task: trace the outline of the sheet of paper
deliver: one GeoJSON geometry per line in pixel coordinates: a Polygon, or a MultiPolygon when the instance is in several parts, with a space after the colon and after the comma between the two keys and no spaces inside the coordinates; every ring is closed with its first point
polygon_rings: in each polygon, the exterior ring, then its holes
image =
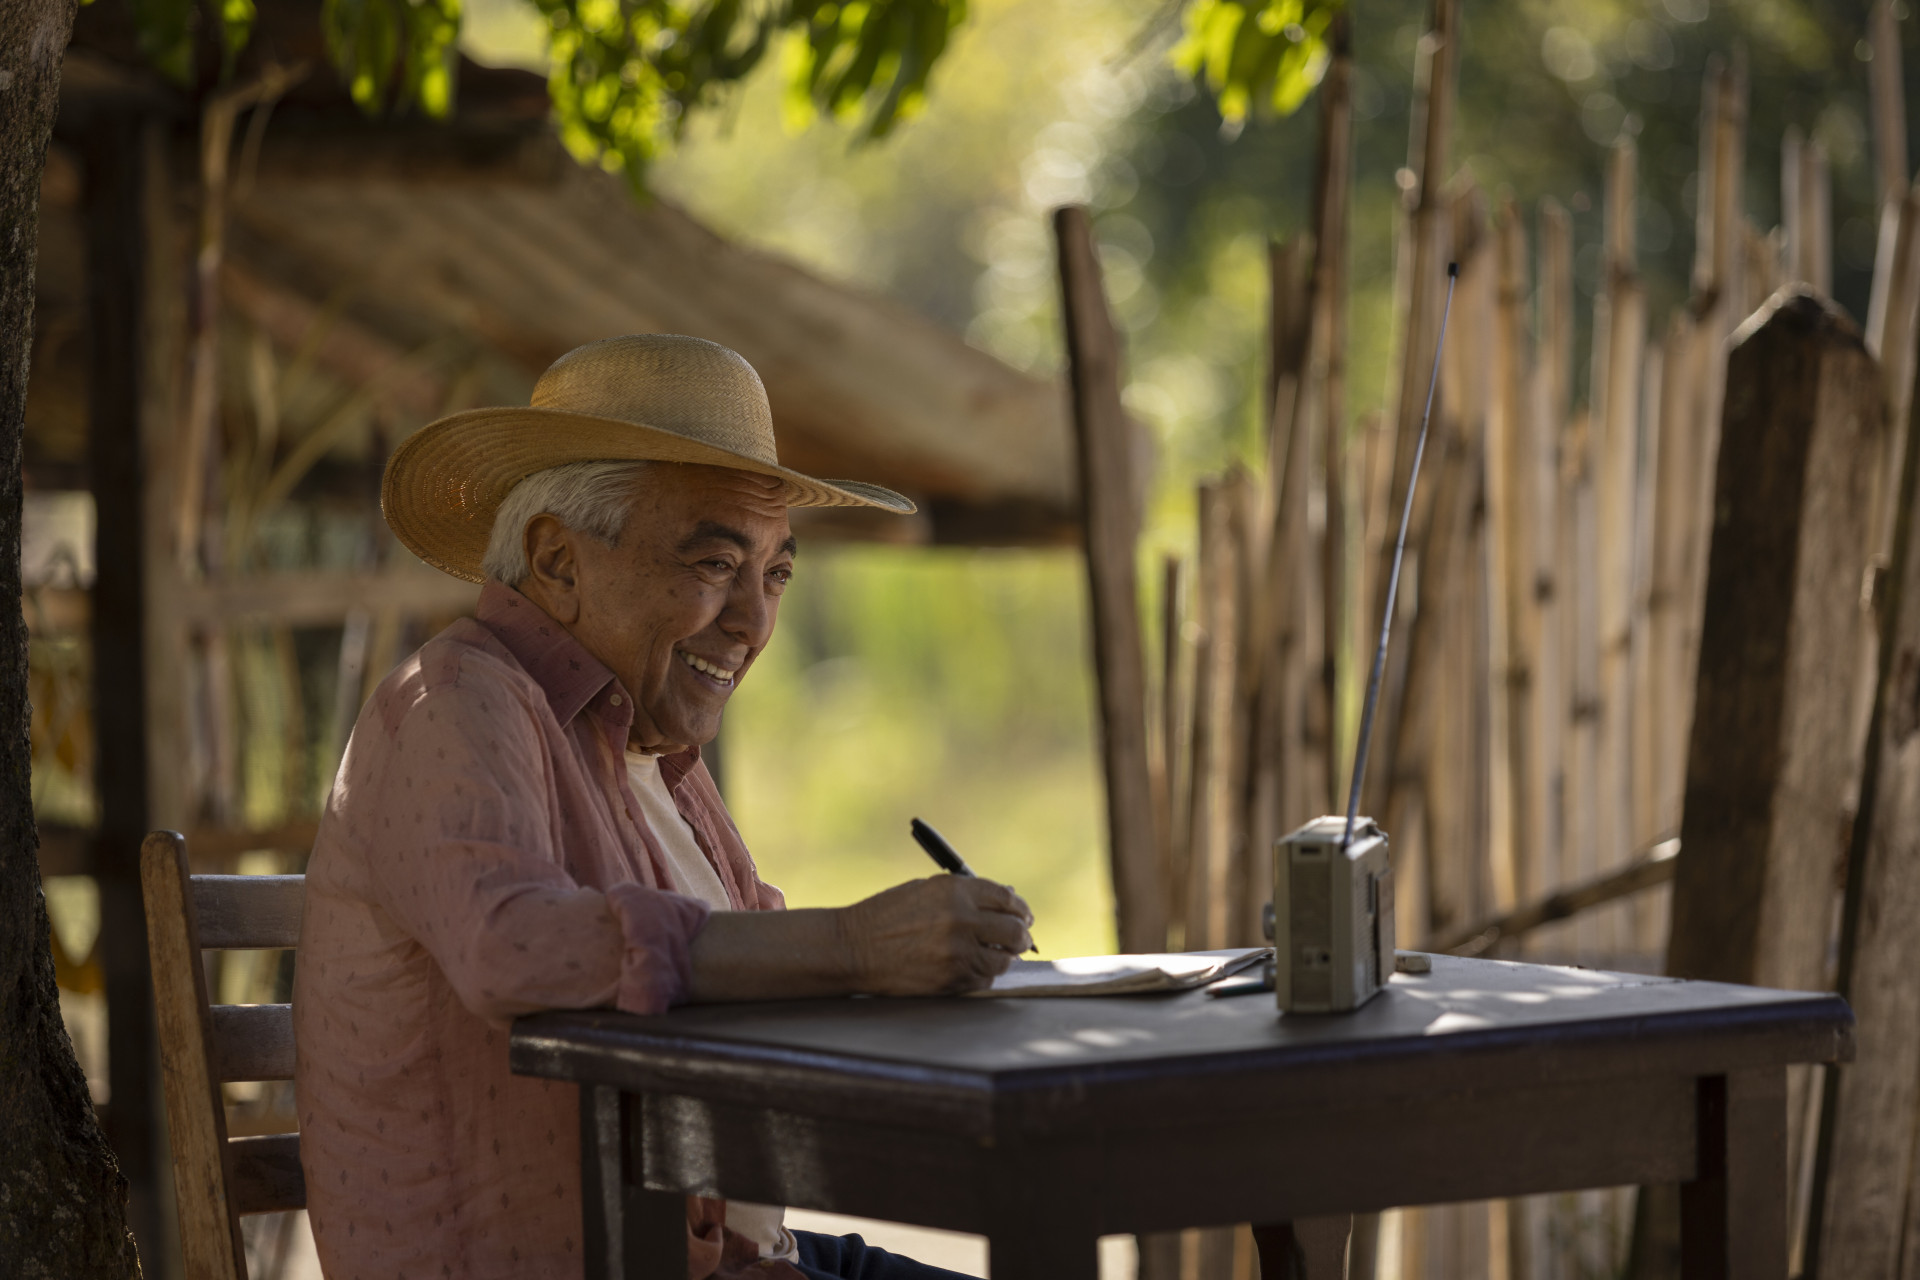
{"type": "Polygon", "coordinates": [[[1006,972],[997,977],[991,988],[969,994],[978,997],[1108,996],[1189,990],[1231,975],[1271,957],[1270,947],[1236,951],[1099,956],[1044,960],[1016,960],[1006,972]]]}

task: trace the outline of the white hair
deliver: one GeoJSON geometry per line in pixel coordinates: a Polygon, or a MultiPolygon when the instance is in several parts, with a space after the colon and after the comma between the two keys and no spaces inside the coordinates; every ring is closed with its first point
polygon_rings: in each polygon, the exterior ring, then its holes
{"type": "Polygon", "coordinates": [[[565,464],[536,472],[517,482],[497,509],[481,566],[486,577],[516,587],[532,573],[525,549],[525,529],[530,520],[542,514],[551,514],[567,528],[593,536],[609,546],[617,545],[626,524],[634,495],[634,480],[649,464],[643,461],[590,461],[565,464]]]}

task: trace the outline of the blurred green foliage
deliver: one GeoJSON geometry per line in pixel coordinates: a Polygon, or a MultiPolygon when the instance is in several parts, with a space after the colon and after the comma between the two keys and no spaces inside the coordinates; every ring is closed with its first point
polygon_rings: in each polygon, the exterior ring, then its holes
{"type": "Polygon", "coordinates": [[[679,135],[690,112],[712,104],[754,69],[777,43],[783,50],[789,113],[805,118],[817,110],[843,120],[860,117],[859,136],[879,138],[923,103],[929,76],[965,14],[965,0],[782,0],[776,3],[718,0],[689,4],[667,0],[532,0],[546,18],[549,32],[549,84],[563,138],[576,156],[639,176],[679,135]]]}
{"type": "Polygon", "coordinates": [[[1253,102],[1264,99],[1281,115],[1291,114],[1320,81],[1329,56],[1326,39],[1333,15],[1345,0],[1272,0],[1251,4],[1238,0],[1188,0],[1185,10],[1185,38],[1171,51],[1174,65],[1206,83],[1225,122],[1243,123],[1253,102]]]}
{"type": "Polygon", "coordinates": [[[1013,552],[806,546],[783,604],[776,637],[734,694],[719,743],[722,779],[731,809],[765,876],[797,907],[845,903],[934,870],[907,832],[916,815],[939,827],[981,875],[1016,886],[1036,909],[1035,937],[1048,956],[1111,952],[1114,936],[1091,732],[1091,693],[1085,653],[1080,563],[1069,551],[1013,552]]]}
{"type": "MultiPolygon", "coordinates": [[[[375,114],[416,103],[431,116],[443,116],[453,102],[453,73],[461,16],[461,0],[322,0],[321,21],[329,52],[358,107],[375,114]]],[[[250,5],[252,0],[227,0],[250,5]]]]}

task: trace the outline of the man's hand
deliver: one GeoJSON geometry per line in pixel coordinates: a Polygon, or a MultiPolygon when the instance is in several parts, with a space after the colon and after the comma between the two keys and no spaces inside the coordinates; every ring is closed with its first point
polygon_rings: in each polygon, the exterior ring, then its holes
{"type": "Polygon", "coordinates": [[[1031,949],[1031,909],[1012,889],[987,880],[951,875],[939,875],[897,886],[844,909],[840,923],[850,959],[853,990],[867,994],[903,996],[962,993],[987,987],[1021,953],[1031,949]]]}
{"type": "Polygon", "coordinates": [[[696,1002],[800,998],[854,993],[907,996],[961,993],[986,987],[1021,952],[1031,948],[1029,907],[1009,888],[983,879],[941,875],[903,884],[845,908],[757,912],[714,912],[692,943],[689,1000],[696,1002]]]}

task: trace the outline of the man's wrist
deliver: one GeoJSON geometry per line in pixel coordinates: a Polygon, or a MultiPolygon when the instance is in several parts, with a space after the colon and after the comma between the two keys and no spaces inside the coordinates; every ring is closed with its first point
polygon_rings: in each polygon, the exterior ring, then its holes
{"type": "Polygon", "coordinates": [[[827,951],[834,959],[829,977],[844,992],[858,992],[864,988],[865,968],[863,950],[859,940],[860,934],[855,917],[856,907],[831,908],[829,925],[831,941],[827,951]]]}

